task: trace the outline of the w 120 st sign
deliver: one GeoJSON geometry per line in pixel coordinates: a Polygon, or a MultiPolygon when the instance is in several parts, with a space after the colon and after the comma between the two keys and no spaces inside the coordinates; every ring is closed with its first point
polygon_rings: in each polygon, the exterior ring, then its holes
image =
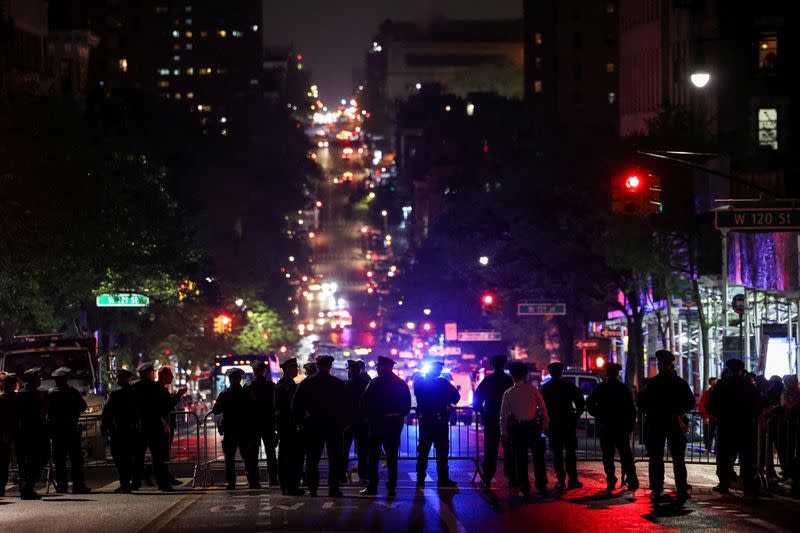
{"type": "Polygon", "coordinates": [[[749,209],[739,209],[719,210],[715,211],[715,224],[717,229],[735,231],[766,232],[794,231],[800,229],[800,209],[786,208],[753,208],[749,209]]]}

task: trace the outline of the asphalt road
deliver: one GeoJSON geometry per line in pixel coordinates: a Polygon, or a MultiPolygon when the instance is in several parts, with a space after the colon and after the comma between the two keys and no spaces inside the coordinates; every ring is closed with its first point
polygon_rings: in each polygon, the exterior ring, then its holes
{"type": "MultiPolygon", "coordinates": [[[[230,492],[220,488],[180,487],[175,494],[161,494],[149,489],[133,495],[116,495],[111,492],[116,485],[110,478],[112,472],[93,471],[89,482],[97,491],[85,496],[61,495],[46,496],[42,501],[20,501],[14,497],[0,498],[0,515],[7,530],[46,531],[207,531],[230,530],[255,531],[443,531],[451,532],[532,531],[596,532],[657,531],[797,531],[800,510],[795,501],[779,497],[766,497],[752,502],[736,496],[722,497],[697,486],[694,498],[683,504],[672,500],[653,506],[646,490],[607,496],[600,494],[603,487],[600,464],[580,463],[585,488],[542,498],[536,494],[526,501],[506,488],[504,479],[495,480],[492,490],[481,491],[468,482],[473,466],[465,463],[453,464],[453,476],[459,483],[458,489],[438,491],[431,479],[423,493],[414,489],[415,476],[413,461],[401,461],[400,485],[397,498],[357,496],[359,485],[344,486],[345,498],[328,498],[324,489],[317,498],[281,496],[276,489],[246,490],[241,479],[240,490],[230,492]]],[[[431,466],[429,473],[433,478],[435,469],[431,466]]]]}

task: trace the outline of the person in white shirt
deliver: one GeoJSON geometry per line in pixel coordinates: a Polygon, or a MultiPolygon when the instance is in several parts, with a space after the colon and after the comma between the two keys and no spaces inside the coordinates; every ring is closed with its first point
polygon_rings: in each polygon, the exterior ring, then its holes
{"type": "Polygon", "coordinates": [[[515,384],[503,394],[500,415],[500,428],[504,440],[510,440],[518,479],[521,485],[520,494],[526,498],[530,493],[530,481],[528,475],[528,450],[532,450],[534,465],[535,485],[543,497],[548,496],[545,460],[545,440],[542,433],[548,431],[549,417],[544,400],[537,388],[524,381],[529,369],[522,363],[513,361],[508,368],[515,384]]]}

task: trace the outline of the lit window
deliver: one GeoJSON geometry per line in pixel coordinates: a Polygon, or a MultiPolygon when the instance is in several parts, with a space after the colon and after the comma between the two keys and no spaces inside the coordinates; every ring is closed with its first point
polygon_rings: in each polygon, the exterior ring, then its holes
{"type": "Polygon", "coordinates": [[[474,115],[475,105],[472,103],[468,103],[466,107],[466,113],[468,116],[472,116],[474,115]]]}
{"type": "Polygon", "coordinates": [[[187,18],[185,21],[186,25],[192,25],[193,21],[191,18],[187,18]]]}
{"type": "Polygon", "coordinates": [[[534,44],[538,45],[542,45],[543,40],[542,38],[542,34],[538,32],[537,31],[534,35],[534,44]]]}
{"type": "Polygon", "coordinates": [[[776,108],[758,108],[758,143],[760,147],[774,150],[778,150],[778,112],[776,108]]]}
{"type": "Polygon", "coordinates": [[[535,69],[540,70],[542,67],[542,58],[537,56],[537,57],[534,58],[535,69]]]}
{"type": "Polygon", "coordinates": [[[186,98],[190,100],[194,98],[194,94],[193,92],[189,92],[187,93],[186,94],[186,98]]]}
{"type": "Polygon", "coordinates": [[[606,5],[606,12],[609,14],[613,14],[615,11],[615,6],[614,2],[608,2],[606,5]]]}
{"type": "Polygon", "coordinates": [[[186,74],[190,76],[194,75],[194,71],[193,67],[190,67],[186,69],[186,74]]]}
{"type": "Polygon", "coordinates": [[[226,30],[219,30],[217,33],[218,36],[222,38],[223,38],[227,37],[227,33],[226,30]]]}
{"type": "Polygon", "coordinates": [[[192,12],[192,6],[188,5],[186,6],[185,7],[185,12],[189,13],[192,12]]]}
{"type": "Polygon", "coordinates": [[[208,32],[206,31],[201,31],[200,34],[201,37],[204,38],[208,36],[208,32]]]}
{"type": "Polygon", "coordinates": [[[255,32],[256,31],[258,31],[258,25],[253,25],[251,29],[255,32]]]}
{"type": "Polygon", "coordinates": [[[250,79],[250,85],[252,85],[254,86],[259,84],[259,81],[260,80],[252,78],[254,79],[250,79]]]}
{"type": "Polygon", "coordinates": [[[534,93],[541,93],[543,89],[542,81],[540,80],[535,80],[533,85],[534,89],[534,93]]]}
{"type": "Polygon", "coordinates": [[[173,58],[174,61],[179,62],[181,58],[180,55],[174,55],[173,58]]]}
{"type": "Polygon", "coordinates": [[[168,12],[168,7],[163,5],[158,5],[160,6],[156,6],[155,11],[158,14],[164,14],[168,12]]]}
{"type": "Polygon", "coordinates": [[[616,97],[615,92],[609,92],[608,95],[608,103],[610,104],[614,104],[616,97]]]}
{"type": "Polygon", "coordinates": [[[193,36],[193,32],[191,31],[186,31],[185,33],[185,37],[188,38],[192,38],[193,36]]]}
{"type": "Polygon", "coordinates": [[[162,76],[168,76],[170,73],[170,69],[166,68],[162,68],[158,70],[158,74],[162,76]]]}
{"type": "Polygon", "coordinates": [[[193,49],[193,45],[192,43],[188,43],[185,45],[185,49],[187,50],[191,50],[193,49]]]}
{"type": "Polygon", "coordinates": [[[166,80],[162,80],[157,83],[157,85],[158,87],[163,88],[167,88],[170,86],[170,82],[166,80]]]}
{"type": "Polygon", "coordinates": [[[176,76],[180,75],[180,69],[174,69],[173,71],[173,75],[176,76]]]}
{"type": "Polygon", "coordinates": [[[128,68],[128,62],[126,58],[120,58],[118,62],[120,71],[124,73],[125,72],[127,72],[128,68]]]}
{"type": "Polygon", "coordinates": [[[173,37],[178,38],[180,36],[180,32],[174,29],[172,33],[173,37]]]}
{"type": "Polygon", "coordinates": [[[759,62],[759,69],[770,71],[777,69],[778,49],[777,35],[774,33],[762,33],[759,42],[759,54],[758,58],[759,62]]]}
{"type": "Polygon", "coordinates": [[[182,98],[182,94],[178,92],[179,93],[175,93],[174,98],[180,100],[182,98]]]}
{"type": "Polygon", "coordinates": [[[173,50],[176,51],[180,51],[181,49],[181,45],[180,43],[177,43],[173,44],[173,50]]]}
{"type": "Polygon", "coordinates": [[[610,62],[606,64],[606,69],[607,73],[613,73],[615,70],[615,63],[611,62],[610,62]]]}
{"type": "Polygon", "coordinates": [[[227,136],[228,134],[228,130],[225,128],[223,128],[220,133],[222,134],[220,135],[227,136]]]}
{"type": "Polygon", "coordinates": [[[235,30],[231,32],[231,35],[236,38],[240,38],[244,35],[243,34],[241,31],[235,30]]]}

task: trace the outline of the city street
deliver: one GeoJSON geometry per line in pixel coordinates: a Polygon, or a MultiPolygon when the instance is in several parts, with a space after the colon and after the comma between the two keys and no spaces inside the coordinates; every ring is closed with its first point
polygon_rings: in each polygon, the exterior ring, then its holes
{"type": "MultiPolygon", "coordinates": [[[[527,502],[504,487],[504,480],[495,480],[492,490],[482,492],[469,482],[472,466],[462,463],[453,463],[452,477],[460,483],[457,489],[436,490],[434,479],[430,479],[424,492],[416,492],[413,461],[401,461],[400,485],[397,498],[387,499],[381,485],[378,498],[357,496],[359,485],[343,486],[344,498],[327,499],[324,487],[317,498],[281,496],[277,489],[247,490],[240,477],[240,490],[229,492],[221,488],[181,487],[173,494],[164,494],[148,489],[134,495],[117,495],[110,492],[116,487],[110,471],[93,471],[93,476],[107,477],[107,483],[89,482],[96,490],[90,495],[46,495],[42,501],[20,501],[12,496],[0,499],[4,526],[7,530],[50,531],[208,531],[220,529],[250,531],[438,531],[455,533],[497,531],[596,531],[600,532],[683,531],[795,531],[800,512],[794,502],[774,495],[753,502],[735,496],[723,497],[709,491],[713,476],[690,466],[690,479],[694,484],[694,498],[683,504],[670,500],[656,506],[651,503],[646,490],[641,489],[634,494],[617,494],[610,497],[603,495],[602,466],[598,463],[579,463],[584,488],[544,499],[535,493],[527,502]]],[[[646,469],[639,463],[640,476],[646,477],[646,469]]]]}

